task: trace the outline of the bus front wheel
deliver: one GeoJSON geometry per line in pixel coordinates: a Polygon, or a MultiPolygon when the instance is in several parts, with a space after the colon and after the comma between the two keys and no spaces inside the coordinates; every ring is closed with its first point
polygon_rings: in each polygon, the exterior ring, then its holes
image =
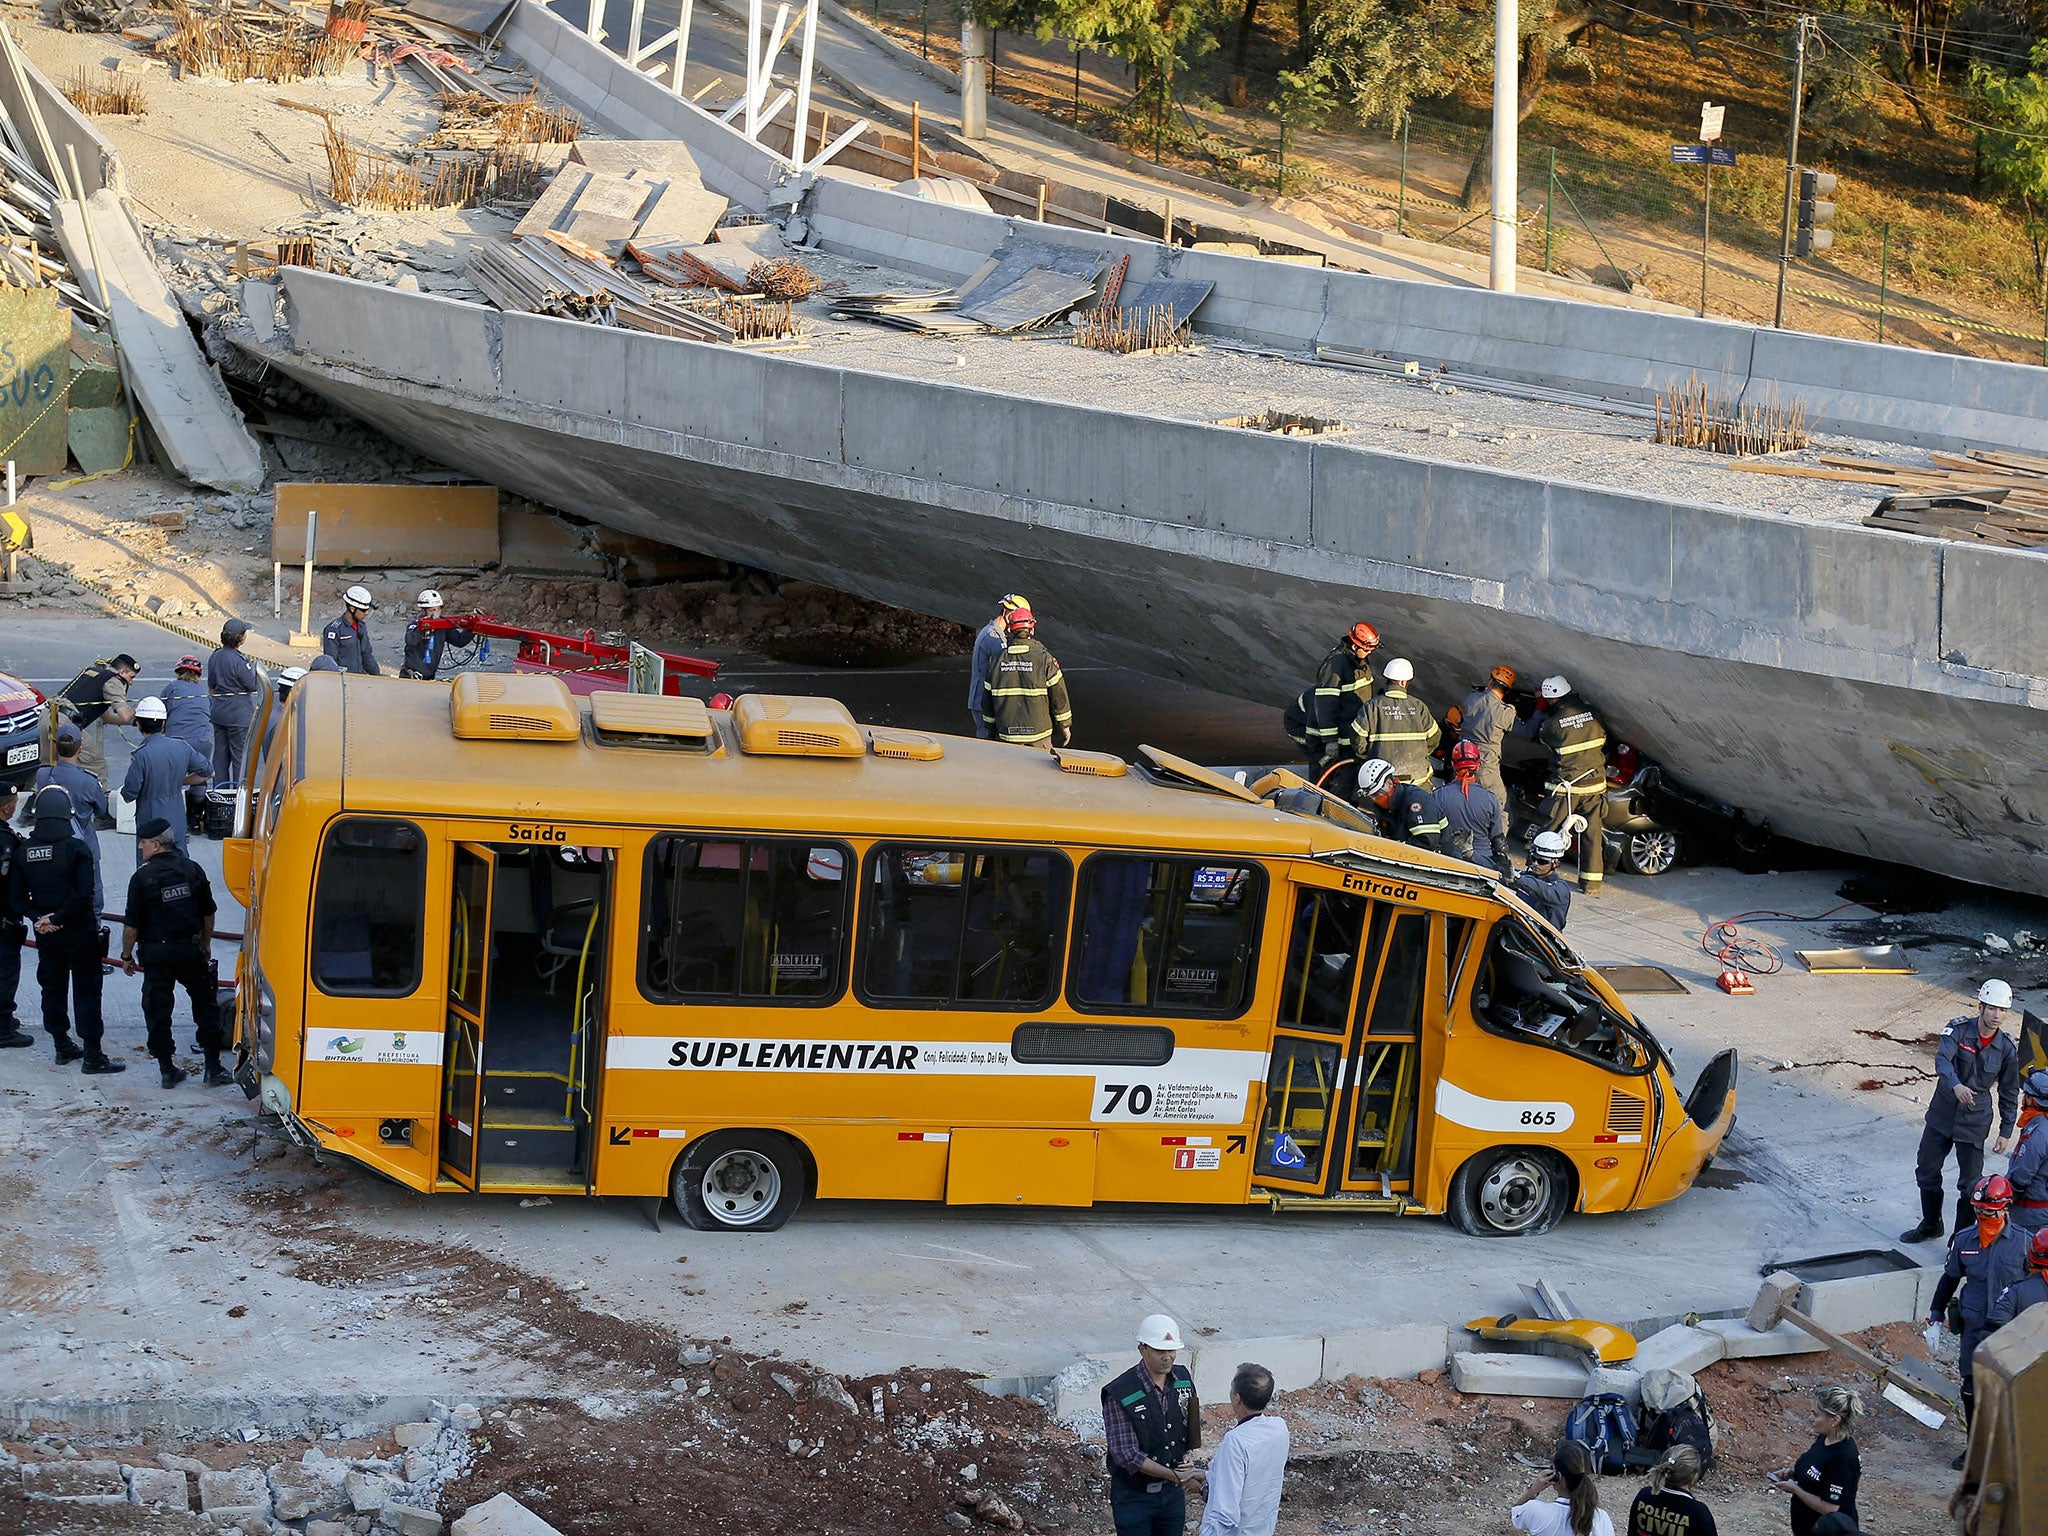
{"type": "Polygon", "coordinates": [[[1458,1230],[1473,1236],[1526,1237],[1550,1231],[1564,1215],[1572,1196],[1569,1169],[1553,1152],[1532,1148],[1504,1148],[1476,1155],[1460,1167],[1450,1186],[1446,1215],[1458,1230]]]}
{"type": "Polygon", "coordinates": [[[763,1131],[725,1131],[706,1136],[691,1145],[678,1160],[672,1176],[671,1193],[681,1215],[693,1230],[767,1232],[780,1229],[794,1212],[803,1195],[805,1183],[802,1159],[786,1137],[763,1131]]]}

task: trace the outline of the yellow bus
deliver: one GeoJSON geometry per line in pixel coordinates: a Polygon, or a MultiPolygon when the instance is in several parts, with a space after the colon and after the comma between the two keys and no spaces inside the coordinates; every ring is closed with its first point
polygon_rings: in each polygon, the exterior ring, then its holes
{"type": "Polygon", "coordinates": [[[1682,1097],[1666,1052],[1565,940],[1480,869],[1374,838],[1351,809],[1282,770],[1248,785],[1147,747],[1135,762],[858,725],[836,700],[747,694],[718,712],[695,700],[606,691],[578,698],[552,677],[468,673],[442,685],[313,673],[289,696],[227,858],[229,884],[249,907],[237,1012],[243,1083],[303,1141],[425,1192],[584,1192],[671,1199],[694,1228],[773,1231],[810,1195],[1023,1206],[1182,1201],[1442,1215],[1472,1234],[1533,1234],[1570,1211],[1618,1211],[1665,1202],[1690,1187],[1734,1119],[1736,1057],[1722,1053],[1682,1097]]]}

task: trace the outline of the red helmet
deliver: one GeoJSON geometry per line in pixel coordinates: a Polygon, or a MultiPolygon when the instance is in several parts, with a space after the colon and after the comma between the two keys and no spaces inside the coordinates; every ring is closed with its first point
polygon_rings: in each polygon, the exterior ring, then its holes
{"type": "Polygon", "coordinates": [[[1365,621],[1359,621],[1351,626],[1347,634],[1347,639],[1351,645],[1367,654],[1377,650],[1381,642],[1379,633],[1375,626],[1365,621]]]}
{"type": "Polygon", "coordinates": [[[1977,1209],[2003,1212],[2009,1210],[2014,1200],[2014,1191],[2010,1180],[2004,1175],[1993,1174],[1980,1178],[1972,1191],[1972,1203],[1977,1209]]]}
{"type": "Polygon", "coordinates": [[[191,655],[185,655],[179,659],[173,671],[184,671],[188,670],[196,672],[203,671],[203,664],[197,656],[191,655]]]}
{"type": "Polygon", "coordinates": [[[2048,1228],[2035,1232],[2030,1241],[2027,1256],[2028,1267],[2036,1272],[2048,1273],[2048,1228]]]}
{"type": "Polygon", "coordinates": [[[1006,629],[1013,632],[1035,629],[1035,616],[1029,608],[1021,606],[1010,610],[1004,615],[1004,624],[1006,629]]]}
{"type": "Polygon", "coordinates": [[[1469,741],[1460,741],[1451,748],[1450,761],[1455,771],[1469,769],[1476,772],[1481,761],[1481,753],[1476,743],[1469,741]]]}

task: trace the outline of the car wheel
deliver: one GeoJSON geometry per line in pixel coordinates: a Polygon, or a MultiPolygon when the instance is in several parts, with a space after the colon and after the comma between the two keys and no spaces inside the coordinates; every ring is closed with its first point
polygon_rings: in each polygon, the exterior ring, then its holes
{"type": "Polygon", "coordinates": [[[1555,1153],[1536,1148],[1505,1148],[1476,1155],[1460,1167],[1451,1185],[1446,1216],[1458,1230],[1472,1236],[1527,1237],[1550,1231],[1564,1215],[1571,1198],[1570,1170],[1555,1153]]]}
{"type": "Polygon", "coordinates": [[[706,1136],[691,1144],[675,1164],[670,1193],[687,1224],[699,1231],[771,1232],[786,1224],[802,1199],[805,1184],[803,1162],[787,1136],[765,1131],[726,1131],[706,1136]]]}
{"type": "Polygon", "coordinates": [[[1667,828],[1628,833],[1624,840],[1624,863],[1631,872],[1644,876],[1657,876],[1671,869],[1679,859],[1680,839],[1677,831],[1667,828]]]}

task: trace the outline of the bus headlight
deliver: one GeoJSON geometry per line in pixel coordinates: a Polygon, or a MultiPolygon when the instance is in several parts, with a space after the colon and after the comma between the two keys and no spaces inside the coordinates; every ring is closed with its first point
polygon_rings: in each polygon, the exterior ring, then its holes
{"type": "Polygon", "coordinates": [[[291,1091],[285,1081],[267,1072],[262,1078],[259,1099],[266,1112],[280,1116],[289,1115],[292,1107],[291,1091]]]}
{"type": "Polygon", "coordinates": [[[254,1038],[252,1044],[252,1057],[259,1070],[267,1074],[275,1061],[277,1008],[275,995],[259,966],[255,972],[254,1038]]]}

